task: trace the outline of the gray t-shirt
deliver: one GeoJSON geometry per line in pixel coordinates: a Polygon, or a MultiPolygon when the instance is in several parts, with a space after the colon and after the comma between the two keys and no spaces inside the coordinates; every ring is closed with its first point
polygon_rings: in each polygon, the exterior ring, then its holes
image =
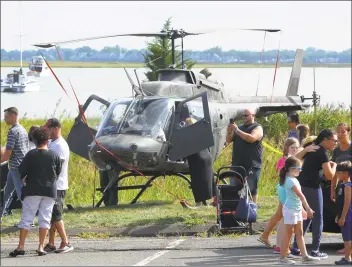
{"type": "Polygon", "coordinates": [[[349,149],[342,151],[340,147],[336,147],[333,152],[332,155],[332,161],[338,163],[340,163],[344,161],[351,161],[352,163],[352,144],[351,142],[349,149]]]}
{"type": "Polygon", "coordinates": [[[8,132],[7,139],[6,149],[11,150],[12,150],[12,152],[9,158],[9,169],[17,169],[18,167],[29,150],[29,142],[28,135],[24,127],[19,124],[16,124],[12,126],[8,132]]]}

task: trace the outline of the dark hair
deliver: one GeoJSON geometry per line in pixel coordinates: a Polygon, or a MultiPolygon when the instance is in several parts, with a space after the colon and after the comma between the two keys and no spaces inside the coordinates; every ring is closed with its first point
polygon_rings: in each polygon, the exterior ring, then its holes
{"type": "Polygon", "coordinates": [[[6,109],[5,108],[4,112],[7,112],[17,116],[18,114],[18,109],[15,107],[10,107],[6,109]]]}
{"type": "Polygon", "coordinates": [[[285,166],[282,168],[281,168],[279,176],[280,176],[279,183],[280,185],[284,185],[286,177],[286,173],[288,172],[289,168],[299,165],[302,163],[299,159],[293,156],[291,156],[285,160],[285,166]]]}
{"type": "Polygon", "coordinates": [[[298,131],[299,141],[300,145],[302,141],[302,140],[308,137],[310,133],[310,129],[308,125],[306,124],[300,124],[296,127],[298,131]]]}
{"type": "Polygon", "coordinates": [[[34,142],[33,135],[33,134],[36,130],[40,128],[40,126],[38,125],[35,125],[31,126],[28,133],[28,137],[29,141],[34,142]]]}
{"type": "Polygon", "coordinates": [[[292,114],[294,115],[290,115],[289,117],[292,123],[293,122],[299,124],[300,123],[299,119],[299,115],[297,114],[292,114]]]}
{"type": "Polygon", "coordinates": [[[336,171],[347,172],[352,172],[352,165],[351,161],[344,161],[342,162],[337,164],[337,166],[336,171]]]}
{"type": "Polygon", "coordinates": [[[50,135],[49,132],[42,128],[39,128],[33,132],[33,138],[37,146],[41,146],[42,145],[49,140],[50,135]]]}
{"type": "Polygon", "coordinates": [[[320,143],[324,141],[324,139],[328,139],[332,137],[335,133],[335,132],[330,129],[323,129],[318,136],[314,142],[317,145],[321,144],[320,143]]]}

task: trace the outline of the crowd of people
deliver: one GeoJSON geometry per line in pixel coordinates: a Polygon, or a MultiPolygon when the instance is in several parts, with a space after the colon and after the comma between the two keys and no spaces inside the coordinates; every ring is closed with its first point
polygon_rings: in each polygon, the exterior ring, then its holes
{"type": "MultiPolygon", "coordinates": [[[[344,248],[337,252],[345,255],[335,265],[350,265],[352,261],[352,210],[351,195],[352,187],[351,180],[352,158],[351,129],[349,124],[339,123],[335,131],[325,128],[316,136],[311,136],[308,125],[300,124],[298,114],[293,114],[288,119],[289,133],[284,143],[283,155],[276,164],[278,184],[277,183],[278,203],[277,210],[267,223],[264,231],[257,240],[272,249],[274,253],[280,254],[279,264],[295,264],[294,257],[301,257],[303,262],[316,262],[329,256],[320,250],[323,228],[323,199],[322,183],[327,181],[331,182],[330,198],[336,205],[334,209],[336,222],[341,228],[344,248]],[[312,231],[312,249],[308,254],[304,237],[310,227],[312,231]],[[277,225],[276,245],[272,246],[269,236],[277,225]],[[333,152],[331,161],[328,152],[333,152]]],[[[8,161],[9,168],[2,207],[1,218],[5,215],[15,191],[22,204],[22,216],[19,224],[20,232],[18,247],[9,254],[14,257],[25,254],[24,246],[26,236],[37,213],[39,226],[39,238],[38,255],[44,255],[48,252],[67,252],[73,249],[68,240],[63,223],[63,209],[65,196],[68,189],[68,176],[69,148],[61,133],[61,123],[55,118],[49,119],[44,126],[33,125],[28,134],[18,121],[18,109],[12,107],[4,110],[5,122],[11,126],[7,136],[6,148],[1,151],[1,162],[8,161]],[[56,230],[61,238],[61,244],[57,249],[55,243],[56,230]],[[49,242],[44,245],[49,230],[49,242]]],[[[259,180],[261,175],[264,131],[262,125],[255,121],[255,111],[249,108],[243,111],[243,124],[239,126],[233,122],[229,124],[226,137],[227,144],[233,143],[232,166],[244,166],[247,172],[247,180],[253,201],[257,202],[259,180]]],[[[207,149],[187,157],[190,169],[191,185],[197,206],[207,205],[207,201],[215,196],[213,161],[210,151],[207,149]]],[[[192,122],[187,114],[186,124],[191,126],[192,122]]],[[[230,183],[234,185],[237,180],[231,179],[230,183]]]]}
{"type": "Polygon", "coordinates": [[[5,186],[1,214],[1,221],[5,215],[11,203],[15,190],[18,199],[22,202],[22,212],[21,219],[18,225],[20,230],[18,247],[9,254],[12,257],[25,254],[25,240],[29,230],[33,225],[36,214],[38,216],[39,234],[39,243],[37,251],[38,256],[42,256],[49,252],[63,253],[72,251],[73,247],[68,240],[65,230],[63,220],[64,199],[68,188],[68,167],[70,151],[68,145],[61,134],[61,125],[58,119],[54,118],[48,120],[44,126],[33,125],[27,134],[25,129],[20,123],[18,117],[18,111],[16,107],[11,107],[4,110],[4,119],[6,123],[11,126],[8,132],[6,147],[1,150],[1,163],[8,161],[9,169],[5,186]],[[56,231],[59,235],[62,241],[57,249],[55,243],[56,231]],[[44,246],[44,244],[49,230],[49,242],[44,246]]]}

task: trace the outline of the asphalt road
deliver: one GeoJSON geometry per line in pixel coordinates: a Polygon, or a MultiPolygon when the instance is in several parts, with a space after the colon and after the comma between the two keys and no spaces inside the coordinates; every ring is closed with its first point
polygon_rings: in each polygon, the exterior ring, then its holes
{"type": "MultiPolygon", "coordinates": [[[[185,237],[159,238],[119,238],[100,240],[92,240],[72,239],[71,242],[75,248],[74,251],[63,254],[50,254],[40,257],[36,255],[35,251],[37,247],[37,243],[33,240],[27,241],[26,255],[15,258],[9,258],[8,253],[16,248],[17,240],[2,240],[1,245],[1,266],[104,266],[204,266],[208,265],[215,266],[270,266],[278,264],[278,255],[272,253],[272,250],[266,248],[256,241],[257,236],[245,236],[236,238],[221,238],[217,237],[209,238],[185,237]]],[[[323,266],[329,266],[334,265],[334,261],[342,257],[336,254],[336,250],[342,247],[340,235],[329,235],[323,237],[322,251],[329,254],[329,258],[312,265],[323,266]]],[[[308,251],[311,240],[310,236],[307,236],[306,241],[308,245],[308,251]]],[[[300,259],[297,258],[296,265],[300,265],[300,259]]]]}

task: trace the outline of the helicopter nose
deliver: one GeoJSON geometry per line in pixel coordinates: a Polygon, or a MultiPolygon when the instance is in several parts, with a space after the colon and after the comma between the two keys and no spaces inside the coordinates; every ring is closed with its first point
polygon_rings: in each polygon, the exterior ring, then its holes
{"type": "Polygon", "coordinates": [[[158,165],[160,157],[160,153],[162,150],[163,143],[154,140],[150,138],[121,135],[117,136],[104,136],[97,138],[98,144],[94,142],[91,145],[89,151],[90,158],[100,170],[111,170],[115,168],[124,169],[130,169],[134,168],[138,169],[143,168],[153,168],[158,165]]]}

